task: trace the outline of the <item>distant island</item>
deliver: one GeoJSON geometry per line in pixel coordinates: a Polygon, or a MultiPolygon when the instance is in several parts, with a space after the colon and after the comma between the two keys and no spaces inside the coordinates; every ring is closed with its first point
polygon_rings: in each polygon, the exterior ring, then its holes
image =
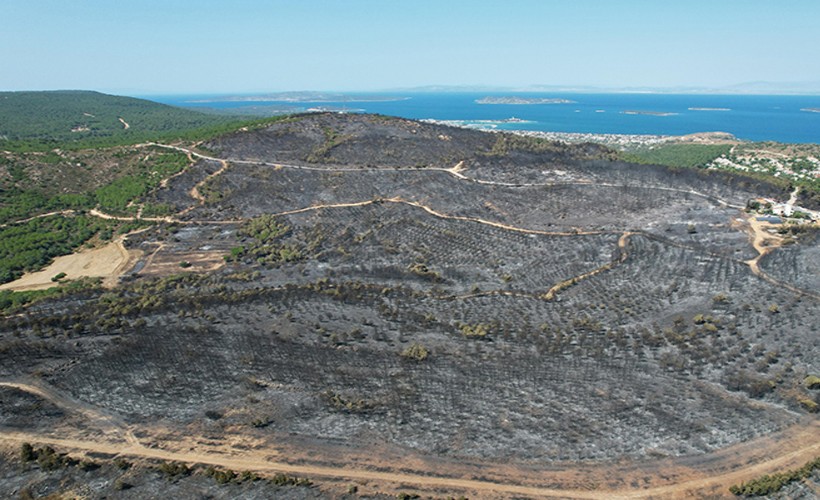
{"type": "Polygon", "coordinates": [[[628,110],[623,112],[624,114],[631,115],[638,115],[661,116],[673,116],[679,113],[669,112],[648,111],[632,110],[628,110]]]}
{"type": "Polygon", "coordinates": [[[689,107],[688,110],[693,111],[721,111],[719,112],[731,111],[731,109],[729,108],[722,108],[700,107],[689,107]]]}
{"type": "Polygon", "coordinates": [[[536,98],[514,97],[494,97],[488,96],[474,101],[478,104],[495,104],[518,105],[556,104],[566,104],[577,103],[575,101],[559,98],[536,98]]]}
{"type": "Polygon", "coordinates": [[[801,111],[807,112],[820,113],[820,108],[802,108],[801,111]]]}

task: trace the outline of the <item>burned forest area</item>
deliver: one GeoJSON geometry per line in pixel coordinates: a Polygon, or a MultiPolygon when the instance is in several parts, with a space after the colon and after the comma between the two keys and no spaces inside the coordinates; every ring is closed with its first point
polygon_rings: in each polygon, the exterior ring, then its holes
{"type": "Polygon", "coordinates": [[[195,144],[157,144],[149,147],[186,153],[191,163],[139,200],[171,213],[127,234],[123,246],[136,260],[114,286],[89,288],[38,301],[0,316],[0,432],[16,445],[14,458],[3,457],[0,492],[17,492],[29,482],[47,493],[66,488],[99,496],[149,497],[165,490],[180,496],[310,498],[423,496],[610,498],[626,491],[649,496],[728,495],[730,485],[782,468],[797,467],[818,455],[820,284],[816,230],[759,234],[746,203],[761,197],[788,200],[789,192],[767,181],[730,172],[625,163],[613,150],[594,144],[569,145],[499,133],[488,133],[375,115],[325,113],[292,117],[195,144]],[[55,449],[85,459],[61,471],[59,481],[39,469],[19,465],[16,454],[23,443],[55,449]],[[239,479],[243,470],[284,479],[278,484],[239,479]],[[111,464],[128,459],[157,468],[118,468],[111,464]],[[84,460],[98,463],[92,471],[80,470],[84,460]]]}

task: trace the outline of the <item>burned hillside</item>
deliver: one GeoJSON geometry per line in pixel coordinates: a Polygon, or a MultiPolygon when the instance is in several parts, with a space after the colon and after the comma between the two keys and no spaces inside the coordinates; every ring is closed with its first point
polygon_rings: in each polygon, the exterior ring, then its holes
{"type": "MultiPolygon", "coordinates": [[[[529,484],[550,485],[547,470],[633,461],[637,469],[658,459],[699,470],[715,466],[709,455],[769,434],[814,426],[820,392],[804,382],[818,371],[820,298],[811,264],[819,240],[809,229],[779,249],[784,236],[767,234],[769,248],[761,254],[745,206],[749,198],[784,195],[776,185],[739,175],[622,163],[612,151],[593,145],[573,146],[370,115],[321,114],[288,118],[258,130],[239,131],[185,150],[195,162],[145,197],[150,202],[171,205],[175,214],[127,236],[125,247],[141,256],[115,289],[95,289],[35,303],[0,319],[0,377],[42,387],[110,416],[144,445],[189,446],[203,453],[224,452],[229,441],[254,450],[279,450],[292,463],[376,467],[380,457],[412,455],[412,463],[379,466],[426,473],[424,462],[500,481],[512,469],[529,472],[529,484]]],[[[95,433],[67,408],[45,404],[41,410],[57,432],[95,433]]],[[[0,413],[0,425],[26,429],[14,408],[32,404],[25,401],[0,413]]],[[[624,479],[608,478],[616,487],[636,487],[624,479]]]]}

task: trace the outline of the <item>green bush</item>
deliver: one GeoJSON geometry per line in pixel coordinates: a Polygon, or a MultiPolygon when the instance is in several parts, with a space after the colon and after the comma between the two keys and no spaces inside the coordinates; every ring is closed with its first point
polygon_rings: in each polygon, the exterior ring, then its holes
{"type": "Polygon", "coordinates": [[[230,470],[222,470],[209,466],[205,471],[206,475],[213,478],[218,484],[225,484],[230,482],[236,479],[237,475],[234,471],[230,470]]]}
{"type": "Polygon", "coordinates": [[[460,330],[463,336],[467,337],[482,338],[487,336],[489,332],[489,327],[484,324],[477,324],[473,325],[467,324],[463,324],[460,326],[460,330]]]}
{"type": "Polygon", "coordinates": [[[132,464],[128,461],[121,457],[117,457],[114,461],[114,465],[121,470],[126,470],[130,468],[132,464]]]}
{"type": "Polygon", "coordinates": [[[751,481],[737,485],[733,485],[729,489],[732,494],[746,497],[770,495],[778,491],[784,486],[792,482],[804,479],[810,476],[816,469],[820,468],[820,456],[800,468],[782,473],[778,473],[770,475],[765,475],[751,481]]]}
{"type": "Polygon", "coordinates": [[[36,460],[37,455],[34,449],[31,444],[27,443],[23,443],[21,446],[20,456],[22,461],[27,462],[36,460]]]}
{"type": "Polygon", "coordinates": [[[424,346],[418,343],[414,343],[405,349],[401,352],[401,356],[404,358],[416,361],[423,361],[428,357],[429,353],[428,349],[424,346]]]}
{"type": "Polygon", "coordinates": [[[59,287],[55,287],[44,290],[36,290],[15,292],[10,290],[0,290],[0,313],[6,314],[17,311],[29,304],[51,297],[58,297],[73,293],[82,290],[88,290],[98,287],[101,281],[101,278],[83,278],[83,279],[71,281],[59,287]]]}
{"type": "Polygon", "coordinates": [[[225,257],[226,260],[235,262],[242,261],[264,265],[279,265],[283,263],[300,261],[303,257],[302,250],[294,244],[280,241],[291,233],[291,228],[272,215],[261,215],[244,223],[236,233],[240,236],[249,240],[244,245],[232,248],[229,255],[225,257]]]}
{"type": "Polygon", "coordinates": [[[729,153],[731,145],[676,144],[675,144],[666,144],[623,154],[625,160],[637,163],[666,165],[676,167],[703,167],[718,157],[729,153]]]}
{"type": "Polygon", "coordinates": [[[178,462],[162,462],[157,468],[160,472],[164,474],[168,479],[173,479],[180,476],[186,476],[191,474],[191,470],[186,464],[178,462]]]}
{"type": "Polygon", "coordinates": [[[270,479],[270,483],[279,486],[312,486],[313,482],[307,479],[291,476],[286,474],[278,473],[274,477],[270,479]]]}

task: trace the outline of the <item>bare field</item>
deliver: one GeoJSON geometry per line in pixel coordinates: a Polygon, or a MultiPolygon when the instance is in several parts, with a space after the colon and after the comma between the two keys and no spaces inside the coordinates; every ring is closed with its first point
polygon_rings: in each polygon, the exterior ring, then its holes
{"type": "Polygon", "coordinates": [[[40,271],[26,274],[18,280],[0,285],[0,290],[11,290],[18,291],[46,289],[58,285],[51,279],[64,272],[64,279],[69,280],[87,277],[101,277],[109,280],[113,279],[115,284],[117,278],[129,269],[137,255],[133,254],[124,248],[122,241],[117,240],[99,248],[83,250],[74,254],[58,257],[47,267],[40,271]]]}

